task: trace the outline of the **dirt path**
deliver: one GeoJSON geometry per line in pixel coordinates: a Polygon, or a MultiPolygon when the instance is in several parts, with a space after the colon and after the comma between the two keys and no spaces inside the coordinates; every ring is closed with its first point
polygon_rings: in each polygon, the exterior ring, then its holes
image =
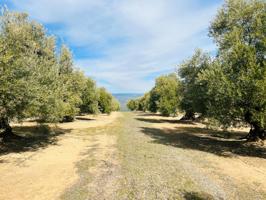
{"type": "Polygon", "coordinates": [[[111,200],[122,199],[188,199],[234,199],[261,200],[266,199],[266,154],[265,147],[255,146],[251,144],[245,144],[237,139],[242,133],[236,133],[232,134],[208,130],[201,124],[180,122],[175,118],[166,118],[154,115],[139,113],[117,113],[111,117],[105,116],[91,120],[80,119],[78,122],[60,125],[60,128],[64,130],[74,129],[65,134],[58,136],[56,142],[43,148],[17,153],[11,153],[0,156],[0,199],[67,199],[71,200],[82,199],[100,200],[105,199],[111,200]]]}
{"type": "MultiPolygon", "coordinates": [[[[135,172],[135,174],[143,173],[145,177],[142,181],[146,182],[145,188],[148,192],[139,191],[135,193],[136,198],[145,199],[233,199],[266,199],[266,148],[243,143],[237,139],[239,135],[247,133],[235,133],[230,135],[220,131],[206,130],[202,124],[186,122],[181,122],[174,118],[169,118],[153,115],[138,113],[135,118],[131,123],[135,123],[137,134],[127,138],[124,142],[129,141],[135,141],[140,151],[131,150],[127,160],[131,163],[125,167],[129,169],[135,171],[136,167],[131,167],[132,154],[139,157],[138,164],[143,163],[143,167],[135,172]],[[149,188],[153,188],[152,192],[149,188]]],[[[135,177],[131,177],[135,182],[135,177]]]]}
{"type": "MultiPolygon", "coordinates": [[[[95,136],[95,127],[99,128],[110,125],[120,114],[115,113],[110,116],[106,116],[102,115],[97,117],[89,116],[89,120],[79,120],[75,122],[58,125],[63,130],[69,130],[69,128],[74,129],[67,133],[57,137],[57,142],[46,147],[33,151],[17,153],[11,153],[0,157],[0,170],[1,174],[0,179],[0,199],[11,200],[26,200],[31,199],[42,200],[59,199],[62,193],[79,179],[79,176],[76,172],[76,163],[83,159],[82,151],[89,150],[91,145],[98,141],[98,145],[104,148],[110,143],[114,143],[109,140],[108,136],[101,135],[95,136]]],[[[97,151],[97,155],[100,157],[105,157],[104,152],[97,151]]],[[[26,123],[26,126],[30,125],[34,126],[35,124],[26,123]]],[[[25,126],[24,124],[20,126],[25,126]]]]}

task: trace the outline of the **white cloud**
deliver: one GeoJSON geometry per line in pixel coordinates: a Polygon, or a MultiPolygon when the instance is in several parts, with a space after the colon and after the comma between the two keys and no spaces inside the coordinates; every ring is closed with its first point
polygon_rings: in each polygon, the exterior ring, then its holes
{"type": "Polygon", "coordinates": [[[122,1],[114,0],[37,0],[15,0],[14,3],[16,9],[29,12],[32,17],[45,24],[49,27],[49,25],[59,24],[61,29],[55,28],[55,34],[62,36],[73,48],[74,52],[78,47],[91,47],[91,49],[96,49],[106,56],[92,59],[77,56],[76,65],[82,68],[89,75],[100,81],[100,85],[104,85],[114,92],[144,92],[152,87],[153,81],[144,79],[151,74],[158,72],[173,70],[178,63],[192,54],[194,49],[198,47],[208,50],[213,50],[214,46],[207,37],[207,30],[210,21],[216,12],[219,3],[202,6],[200,0],[129,0],[122,1]]]}

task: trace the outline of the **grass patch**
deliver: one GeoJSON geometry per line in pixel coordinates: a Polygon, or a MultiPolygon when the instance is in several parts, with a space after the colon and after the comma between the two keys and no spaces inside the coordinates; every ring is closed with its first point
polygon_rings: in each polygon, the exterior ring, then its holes
{"type": "MultiPolygon", "coordinates": [[[[200,188],[185,174],[183,167],[178,160],[175,159],[177,151],[164,145],[159,145],[151,142],[153,139],[142,133],[141,129],[139,129],[143,123],[137,121],[132,118],[132,116],[124,116],[124,122],[125,126],[118,136],[118,146],[120,154],[122,177],[120,181],[120,186],[118,192],[118,199],[184,199],[184,191],[200,191],[200,188]],[[126,126],[132,127],[130,129],[126,128],[126,126]]],[[[125,115],[133,115],[129,113],[125,113],[125,115]]]]}
{"type": "MultiPolygon", "coordinates": [[[[65,191],[61,197],[61,199],[66,200],[76,200],[99,199],[103,199],[98,196],[102,194],[96,194],[103,188],[100,188],[102,183],[98,183],[98,182],[104,181],[105,177],[100,177],[96,177],[96,172],[90,170],[93,169],[100,170],[103,168],[113,167],[108,165],[110,164],[104,161],[97,158],[99,152],[99,148],[103,148],[97,144],[92,145],[96,136],[98,135],[107,134],[111,136],[117,133],[117,129],[120,129],[115,121],[113,124],[100,127],[95,127],[84,130],[78,134],[83,136],[83,139],[90,141],[88,149],[81,155],[85,157],[76,164],[77,171],[79,178],[77,182],[65,191]],[[95,180],[99,178],[102,178],[103,180],[95,180]],[[91,185],[95,184],[95,181],[99,184],[97,185],[91,185]]],[[[107,174],[102,174],[104,176],[107,174]]]]}
{"type": "Polygon", "coordinates": [[[74,185],[67,189],[61,197],[61,199],[68,200],[82,200],[89,199],[88,196],[89,198],[88,184],[92,181],[93,177],[93,174],[90,173],[89,170],[91,167],[95,166],[96,162],[92,155],[93,153],[93,149],[91,149],[85,153],[86,155],[87,156],[76,164],[77,170],[78,175],[79,173],[79,179],[74,185]]]}

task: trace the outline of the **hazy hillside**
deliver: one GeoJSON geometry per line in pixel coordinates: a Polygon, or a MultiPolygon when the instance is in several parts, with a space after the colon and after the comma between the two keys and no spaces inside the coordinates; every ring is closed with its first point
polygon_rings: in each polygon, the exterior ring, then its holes
{"type": "Polygon", "coordinates": [[[128,100],[133,99],[139,97],[140,97],[144,94],[138,93],[117,93],[112,95],[116,98],[117,98],[121,105],[121,111],[128,111],[128,110],[126,105],[128,100]]]}

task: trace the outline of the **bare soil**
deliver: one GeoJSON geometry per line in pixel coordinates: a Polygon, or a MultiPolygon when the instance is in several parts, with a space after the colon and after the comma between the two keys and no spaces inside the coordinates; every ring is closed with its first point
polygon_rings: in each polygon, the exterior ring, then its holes
{"type": "Polygon", "coordinates": [[[156,115],[143,114],[139,113],[135,119],[145,122],[150,125],[142,127],[142,132],[148,135],[153,139],[152,143],[161,144],[176,148],[177,152],[179,152],[178,157],[194,181],[201,184],[203,192],[211,194],[213,199],[266,199],[266,146],[262,143],[248,143],[238,139],[247,134],[249,130],[248,128],[231,129],[230,132],[210,130],[206,128],[204,124],[189,121],[185,122],[177,120],[180,118],[169,118],[156,115]]]}
{"type": "Polygon", "coordinates": [[[228,132],[207,129],[204,124],[187,121],[179,121],[179,118],[166,117],[145,113],[113,113],[112,115],[86,116],[79,116],[75,122],[39,127],[33,122],[26,122],[22,124],[13,124],[14,131],[25,138],[19,142],[0,145],[0,199],[11,200],[46,199],[90,199],[94,200],[107,199],[200,199],[248,199],[266,199],[266,147],[261,143],[247,143],[238,139],[247,133],[247,129],[235,129],[228,132]]]}
{"type": "MultiPolygon", "coordinates": [[[[109,116],[105,115],[91,116],[83,116],[78,120],[74,122],[58,124],[56,128],[52,125],[49,125],[55,129],[61,129],[59,130],[65,134],[61,134],[51,141],[47,140],[34,144],[27,149],[21,149],[24,151],[12,152],[11,153],[2,151],[3,154],[0,158],[0,170],[1,174],[0,179],[0,199],[9,200],[22,200],[35,199],[37,200],[60,199],[60,196],[64,191],[78,180],[79,176],[76,172],[76,162],[77,162],[83,159],[82,152],[91,149],[88,146],[94,143],[93,139],[87,140],[90,136],[87,130],[96,127],[101,127],[111,123],[121,114],[117,113],[114,113],[109,116]]],[[[25,129],[32,131],[31,127],[35,127],[37,123],[31,122],[25,122],[21,124],[13,124],[15,131],[24,131],[20,134],[25,134],[25,129]]],[[[108,137],[99,134],[96,139],[99,140],[99,145],[105,145],[110,142],[108,137]]],[[[98,151],[97,156],[104,156],[104,152],[98,151]]],[[[33,133],[37,135],[39,133],[33,133]]]]}

